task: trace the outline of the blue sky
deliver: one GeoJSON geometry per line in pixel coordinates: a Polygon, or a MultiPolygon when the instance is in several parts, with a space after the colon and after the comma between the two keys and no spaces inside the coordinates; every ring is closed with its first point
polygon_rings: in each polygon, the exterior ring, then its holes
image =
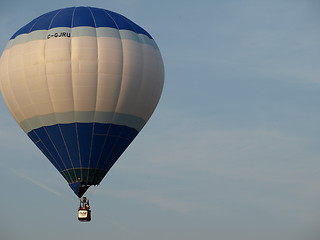
{"type": "Polygon", "coordinates": [[[99,0],[87,1],[58,0],[49,2],[37,0],[2,0],[0,10],[0,46],[1,52],[10,37],[22,26],[43,13],[63,7],[84,5],[108,9],[124,15],[143,27],[154,37],[162,53],[165,65],[166,76],[163,94],[157,109],[150,121],[108,174],[101,185],[90,190],[87,195],[92,202],[93,222],[86,224],[78,222],[76,218],[78,200],[65,181],[31,142],[11,117],[1,98],[0,105],[0,179],[2,183],[1,202],[0,238],[4,240],[69,239],[173,239],[262,240],[277,239],[286,240],[319,240],[320,206],[320,113],[319,108],[320,94],[320,3],[316,0],[269,0],[148,1],[144,0],[106,1],[99,0]]]}

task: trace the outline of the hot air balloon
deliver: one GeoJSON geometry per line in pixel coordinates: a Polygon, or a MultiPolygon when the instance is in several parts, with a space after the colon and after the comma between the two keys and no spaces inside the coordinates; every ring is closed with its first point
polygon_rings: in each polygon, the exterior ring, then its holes
{"type": "Polygon", "coordinates": [[[24,26],[13,35],[6,46],[0,60],[0,82],[2,95],[13,117],[28,136],[62,175],[76,195],[80,198],[90,186],[99,184],[110,169],[148,121],[158,103],[164,83],[164,67],[160,52],[152,36],[142,28],[124,16],[108,10],[91,7],[69,7],[49,12],[40,16],[24,26]]]}

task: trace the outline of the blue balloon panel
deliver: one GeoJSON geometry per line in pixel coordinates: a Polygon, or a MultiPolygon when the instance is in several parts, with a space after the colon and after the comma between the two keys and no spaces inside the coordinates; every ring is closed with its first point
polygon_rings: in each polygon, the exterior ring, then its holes
{"type": "Polygon", "coordinates": [[[62,175],[68,182],[73,191],[80,197],[81,197],[90,185],[98,185],[117,160],[137,135],[138,131],[132,128],[122,125],[95,123],[71,123],[69,124],[60,124],[49,126],[45,126],[31,131],[27,134],[31,139],[62,175]]]}
{"type": "Polygon", "coordinates": [[[11,38],[11,40],[22,34],[27,34],[34,31],[41,30],[48,30],[53,28],[64,27],[72,28],[85,26],[97,28],[102,27],[108,27],[120,30],[129,30],[139,34],[143,34],[147,36],[152,39],[151,35],[146,31],[142,28],[127,18],[117,13],[107,10],[98,8],[90,7],[72,7],[70,8],[65,8],[53,11],[45,14],[35,19],[23,27],[14,34],[11,38]]]}

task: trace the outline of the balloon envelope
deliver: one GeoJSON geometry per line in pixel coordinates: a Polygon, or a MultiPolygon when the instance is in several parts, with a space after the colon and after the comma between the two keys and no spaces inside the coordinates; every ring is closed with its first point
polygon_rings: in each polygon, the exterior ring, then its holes
{"type": "Polygon", "coordinates": [[[21,127],[67,181],[77,196],[81,197],[90,186],[99,184],[105,175],[147,122],[156,107],[162,91],[164,79],[164,68],[160,52],[154,40],[149,33],[127,18],[117,13],[102,9],[90,7],[72,7],[49,12],[35,19],[16,32],[9,41],[0,59],[0,79],[2,95],[12,115],[21,127]]]}

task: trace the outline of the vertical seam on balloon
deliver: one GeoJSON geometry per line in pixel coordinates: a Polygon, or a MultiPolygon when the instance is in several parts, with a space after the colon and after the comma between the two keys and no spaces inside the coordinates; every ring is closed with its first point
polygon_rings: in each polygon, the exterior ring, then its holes
{"type": "MultiPolygon", "coordinates": [[[[10,80],[9,67],[9,63],[10,63],[9,61],[11,53],[11,49],[8,53],[7,60],[8,58],[7,62],[8,61],[7,67],[8,75],[8,86],[10,87],[10,91],[12,94],[14,100],[16,104],[16,106],[20,106],[19,105],[17,99],[16,95],[13,90],[12,84],[10,80]]],[[[24,120],[25,119],[25,115],[21,109],[20,107],[19,107],[19,111],[22,116],[24,116],[24,120]]],[[[27,124],[31,130],[31,126],[27,121],[27,124]]],[[[3,96],[5,95],[2,92],[3,96]]],[[[2,81],[1,79],[1,83],[2,85],[2,81]]]]}
{"type": "MultiPolygon", "coordinates": [[[[57,169],[60,171],[64,169],[57,163],[59,162],[53,157],[53,154],[52,154],[44,143],[36,132],[35,130],[34,132],[42,143],[45,148],[48,152],[54,161],[55,161],[57,167],[58,166],[60,169],[61,170],[57,169]]],[[[38,117],[38,113],[36,109],[37,114],[36,116],[41,123],[42,126],[51,142],[52,142],[53,145],[53,143],[50,138],[50,137],[45,128],[43,122],[42,122],[40,117],[38,117]]],[[[29,32],[29,34],[32,30],[32,29],[35,25],[41,18],[41,16],[33,25],[30,29],[29,32]]],[[[58,155],[60,158],[62,160],[61,156],[58,153],[58,155]]],[[[46,44],[46,42],[44,42],[44,47],[46,44]]],[[[33,103],[32,98],[30,98],[30,99],[33,103]]],[[[27,87],[29,90],[28,84],[27,87]]],[[[28,37],[29,39],[29,35],[28,33],[28,37]]],[[[52,104],[52,108],[53,110],[53,106],[52,104]]],[[[45,50],[44,52],[45,55],[45,50]]],[[[44,63],[45,65],[45,60],[44,63]]],[[[61,161],[62,162],[63,164],[63,161],[61,161]]],[[[45,16],[44,14],[43,16],[45,16]]],[[[45,49],[45,47],[43,48],[45,49]]],[[[27,41],[28,43],[28,40],[27,41]]],[[[49,160],[50,162],[50,159],[49,160]]]]}
{"type": "MultiPolygon", "coordinates": [[[[74,167],[73,163],[71,159],[70,152],[69,152],[67,144],[64,136],[60,126],[60,122],[59,124],[58,121],[57,122],[57,124],[61,137],[63,141],[64,146],[68,156],[70,164],[73,170],[74,168],[74,167]]],[[[62,9],[52,18],[49,28],[49,30],[51,26],[55,17],[63,10],[65,9],[62,9]]],[[[57,118],[55,113],[55,111],[53,115],[55,116],[56,120],[58,119],[57,118]]],[[[70,173],[69,176],[71,177],[70,173]]],[[[71,56],[70,57],[71,59],[71,56]]]]}
{"type": "MultiPolygon", "coordinates": [[[[73,111],[74,115],[74,119],[76,135],[77,139],[78,152],[79,162],[79,168],[82,169],[82,164],[80,148],[79,136],[78,129],[78,123],[76,121],[76,113],[77,112],[73,111]]],[[[71,30],[71,34],[72,32],[74,21],[75,12],[77,7],[74,7],[74,10],[72,15],[71,30]]],[[[72,85],[73,97],[74,109],[75,107],[74,88],[73,79],[73,74],[72,76],[72,85]]],[[[80,171],[80,177],[82,180],[82,171],[80,171]]],[[[75,170],[74,168],[75,177],[76,175],[77,177],[75,170]]],[[[72,38],[72,33],[71,36],[72,38]]]]}
{"type": "MultiPolygon", "coordinates": [[[[45,145],[44,143],[43,145],[51,156],[52,158],[56,164],[56,167],[59,171],[59,167],[61,170],[61,167],[48,149],[45,145]]],[[[12,93],[14,97],[14,99],[17,105],[19,105],[13,90],[12,89],[11,81],[9,81],[10,84],[10,88],[12,93]]],[[[34,132],[37,136],[39,140],[43,143],[41,140],[41,139],[38,134],[34,131],[34,132]]],[[[29,124],[27,120],[26,123],[29,127],[29,129],[32,129],[30,124],[29,124]]],[[[29,38],[29,33],[31,32],[32,28],[34,25],[30,28],[28,35],[29,38]]],[[[19,109],[21,113],[21,115],[24,115],[24,113],[19,109]]],[[[9,59],[11,51],[10,53],[9,51],[9,54],[8,59],[9,59]]],[[[9,61],[8,63],[8,69],[9,67],[9,61]]],[[[10,76],[9,74],[9,78],[10,80],[10,76]]],[[[31,131],[33,130],[29,131],[29,134],[31,131]]],[[[51,162],[49,158],[48,160],[51,162]]],[[[53,162],[52,164],[54,164],[53,162]]],[[[8,70],[9,72],[9,69],[8,70]]]]}
{"type": "Polygon", "coordinates": [[[51,26],[55,17],[64,9],[59,9],[61,10],[58,10],[56,14],[52,17],[51,21],[48,27],[48,30],[51,29],[51,26]]]}
{"type": "MultiPolygon", "coordinates": [[[[108,158],[113,155],[120,138],[121,138],[122,133],[124,129],[124,126],[122,126],[120,131],[119,132],[117,137],[116,135],[116,140],[113,145],[106,159],[110,159],[108,158]]],[[[122,64],[122,69],[121,82],[119,93],[115,110],[116,113],[117,111],[119,99],[121,93],[123,80],[123,72],[124,64],[122,64]]],[[[117,27],[118,27],[119,33],[120,38],[122,47],[122,63],[125,61],[123,61],[124,57],[123,42],[122,36],[121,38],[120,30],[118,26],[115,21],[114,21],[117,27]]],[[[106,161],[103,166],[103,169],[107,168],[109,164],[109,161],[106,161]]],[[[110,168],[108,170],[112,167],[120,156],[118,156],[117,159],[113,159],[114,163],[113,161],[112,165],[108,167],[110,168]]],[[[119,18],[120,17],[127,22],[128,22],[122,15],[118,14],[119,18]]],[[[111,17],[110,15],[111,19],[114,19],[111,17]]]]}
{"type": "Polygon", "coordinates": [[[74,170],[74,168],[73,163],[72,163],[70,154],[68,148],[67,144],[61,129],[60,124],[58,124],[58,126],[61,136],[63,140],[64,145],[69,159],[71,165],[74,170]]]}
{"type": "MultiPolygon", "coordinates": [[[[38,117],[39,121],[42,123],[43,128],[48,136],[51,142],[55,148],[57,153],[58,153],[58,156],[60,157],[62,164],[63,162],[63,161],[55,146],[54,145],[54,144],[51,139],[46,129],[43,125],[43,122],[42,122],[40,117],[38,117]]],[[[33,30],[31,29],[36,25],[34,24],[30,29],[29,33],[33,30]]],[[[52,156],[52,153],[49,151],[48,151],[51,156],[52,156]]],[[[32,99],[33,98],[30,98],[31,102],[33,102],[32,99]]],[[[58,13],[59,12],[60,12],[59,10],[56,14],[55,17],[58,13]]],[[[57,161],[58,160],[54,159],[56,162],[57,164],[57,161]]],[[[50,26],[50,24],[48,28],[49,30],[50,26]]],[[[28,84],[27,87],[29,90],[28,84]]],[[[50,97],[50,93],[49,91],[49,95],[50,97]]],[[[46,149],[48,150],[47,146],[46,149]]],[[[29,39],[29,34],[28,36],[29,39]]],[[[39,137],[38,134],[37,136],[39,137]]],[[[62,170],[61,166],[60,167],[62,170]]],[[[38,116],[38,112],[37,115],[38,116]]],[[[28,40],[27,41],[28,43],[28,40]]]]}
{"type": "MultiPolygon", "coordinates": [[[[64,145],[66,151],[70,162],[72,167],[73,167],[70,157],[70,156],[65,140],[60,127],[60,123],[58,123],[58,121],[55,110],[54,110],[53,115],[55,117],[57,124],[58,129],[62,139],[63,139],[64,145]]],[[[51,29],[51,26],[55,18],[63,9],[60,9],[53,17],[51,20],[50,25],[49,24],[48,30],[51,29]]],[[[59,156],[60,157],[65,168],[66,170],[67,168],[62,158],[57,150],[56,146],[55,146],[50,137],[49,137],[56,150],[59,156]]],[[[50,89],[49,91],[49,95],[50,99],[51,99],[50,89]]],[[[46,128],[44,126],[45,131],[47,132],[46,128]]],[[[54,109],[54,105],[53,104],[53,109],[54,109]]],[[[48,84],[48,88],[49,90],[49,86],[48,84]]],[[[70,173],[69,176],[71,177],[70,173]]],[[[49,134],[47,135],[49,136],[49,134]]],[[[52,103],[52,100],[51,101],[52,103]]]]}
{"type": "MultiPolygon", "coordinates": [[[[118,144],[119,140],[121,137],[121,135],[124,129],[124,126],[121,126],[121,130],[119,132],[118,136],[115,136],[116,138],[115,142],[114,142],[112,147],[110,151],[109,152],[108,157],[107,155],[106,159],[110,159],[108,158],[115,152],[113,152],[116,147],[118,144]]],[[[108,167],[109,161],[106,161],[103,166],[102,169],[106,169],[107,165],[108,167]]],[[[115,163],[120,156],[117,156],[119,157],[115,159],[113,159],[114,161],[112,165],[106,170],[109,170],[115,163]]],[[[119,154],[121,155],[123,153],[119,154]]]]}
{"type": "MultiPolygon", "coordinates": [[[[98,41],[97,26],[95,18],[93,13],[90,7],[88,7],[89,10],[92,16],[93,22],[94,20],[95,30],[96,45],[97,59],[97,74],[96,85],[95,104],[93,116],[93,121],[91,142],[90,151],[89,157],[88,168],[92,168],[90,166],[92,155],[93,140],[94,136],[95,122],[95,117],[97,110],[97,102],[98,92],[99,74],[99,54],[98,41]]],[[[87,178],[87,182],[89,182],[89,172],[88,170],[87,178]]]]}
{"type": "MultiPolygon", "coordinates": [[[[13,99],[15,103],[15,105],[18,105],[17,102],[16,98],[12,90],[11,81],[10,82],[9,66],[10,52],[11,54],[10,48],[7,53],[7,67],[8,79],[8,83],[7,83],[10,88],[9,88],[11,93],[14,97],[13,99]]],[[[5,93],[4,95],[3,86],[3,82],[0,78],[1,89],[2,95],[6,103],[10,103],[6,100],[7,98],[5,93]]],[[[12,114],[15,120],[19,123],[22,121],[18,121],[18,118],[14,112],[9,109],[9,107],[8,108],[12,114]]],[[[23,115],[22,111],[19,109],[18,109],[21,115],[23,115]]],[[[6,104],[11,108],[13,108],[9,105],[11,104],[6,104]]],[[[29,127],[30,129],[30,127],[29,123],[27,123],[29,127]]],[[[3,62],[3,57],[2,60],[3,62]]]]}
{"type": "MultiPolygon", "coordinates": [[[[114,119],[116,108],[117,110],[117,106],[121,90],[122,79],[123,69],[123,49],[121,36],[119,31],[119,27],[116,22],[111,16],[106,9],[104,12],[114,23],[117,28],[118,32],[119,32],[119,36],[121,43],[122,63],[121,78],[119,90],[117,98],[117,102],[113,112],[113,119],[114,119]]],[[[109,136],[110,129],[113,124],[109,124],[109,125],[103,145],[101,149],[97,163],[96,168],[97,169],[100,163],[102,155],[104,151],[105,145],[109,136]]],[[[114,122],[113,120],[110,122],[114,122]]],[[[106,159],[107,161],[107,158],[106,159]]],[[[96,170],[95,171],[96,173],[96,170]]]]}
{"type": "MultiPolygon", "coordinates": [[[[56,164],[57,167],[56,167],[60,173],[61,170],[62,172],[63,170],[59,164],[58,163],[56,159],[53,155],[49,150],[42,140],[41,139],[35,130],[36,129],[34,129],[29,132],[29,133],[33,131],[36,134],[40,141],[43,145],[49,154],[56,164]]],[[[54,165],[54,163],[50,161],[51,160],[47,157],[45,153],[44,154],[53,165],[54,165]]],[[[45,127],[43,127],[43,128],[46,132],[45,127]]]]}
{"type": "MultiPolygon", "coordinates": [[[[109,132],[110,130],[111,124],[108,124],[108,129],[105,135],[104,143],[103,143],[98,159],[96,165],[95,170],[93,175],[95,175],[97,169],[99,165],[102,155],[105,145],[106,141],[107,141],[109,132]]],[[[104,12],[106,15],[107,16],[116,24],[114,21],[109,15],[106,11],[105,9],[104,12]]]]}
{"type": "MultiPolygon", "coordinates": [[[[55,162],[51,162],[51,160],[46,156],[48,155],[44,154],[53,165],[60,171],[61,167],[46,146],[42,141],[38,134],[34,131],[35,135],[37,136],[39,140],[43,145],[44,147],[47,151],[51,157],[51,159],[55,162]]],[[[11,92],[13,96],[13,98],[16,103],[16,105],[19,105],[16,99],[16,97],[13,90],[12,89],[10,78],[10,75],[8,75],[9,80],[9,84],[11,92]]],[[[27,133],[26,132],[27,136],[31,131],[33,131],[34,129],[33,130],[27,120],[26,123],[29,127],[32,130],[27,133]]],[[[24,115],[22,111],[19,108],[19,110],[23,116],[24,115]]],[[[8,59],[10,58],[10,53],[9,51],[8,56],[9,54],[8,59]]],[[[8,64],[7,67],[9,68],[9,62],[8,60],[8,64]]],[[[10,70],[8,68],[8,73],[9,71],[10,70]]]]}
{"type": "MultiPolygon", "coordinates": [[[[44,154],[48,159],[49,161],[50,162],[56,167],[59,172],[61,168],[61,167],[51,153],[44,143],[43,143],[41,139],[34,129],[31,128],[31,127],[27,120],[26,123],[29,127],[29,129],[32,129],[28,132],[25,133],[29,136],[28,134],[33,131],[35,135],[36,135],[39,140],[37,143],[40,141],[51,157],[52,158],[49,158],[48,157],[44,152],[44,154]],[[51,159],[54,161],[52,163],[51,159]]],[[[13,96],[13,100],[15,101],[16,105],[19,105],[16,99],[16,97],[14,93],[14,91],[12,91],[12,88],[10,79],[10,75],[8,74],[9,82],[8,86],[10,87],[10,90],[13,96]]],[[[10,52],[8,52],[8,60],[10,57],[10,52]]],[[[9,61],[6,67],[9,68],[9,61]]],[[[18,111],[20,111],[22,115],[24,115],[22,111],[20,110],[18,111]]],[[[15,115],[13,112],[12,115],[15,115]]],[[[8,68],[8,72],[9,72],[9,70],[8,68]]]]}
{"type": "MultiPolygon", "coordinates": [[[[43,126],[43,128],[46,133],[48,137],[48,138],[52,144],[59,157],[60,158],[62,163],[64,167],[64,169],[67,169],[64,163],[62,158],[57,150],[57,149],[48,132],[45,126],[43,126]]],[[[44,46],[44,58],[45,68],[45,72],[47,72],[46,55],[46,51],[47,41],[46,39],[44,46]]],[[[61,10],[55,14],[51,20],[50,25],[48,27],[47,32],[48,32],[55,17],[61,10]]],[[[48,90],[48,95],[52,102],[51,94],[50,93],[48,81],[46,81],[47,86],[48,90]]],[[[57,118],[55,112],[53,112],[53,115],[55,118],[57,122],[57,118]]],[[[47,79],[47,74],[45,74],[45,78],[47,79]]],[[[60,130],[60,128],[58,122],[57,123],[57,124],[60,130]]],[[[52,103],[52,105],[54,111],[54,107],[52,103]]],[[[61,169],[63,169],[62,167],[61,169]]]]}
{"type": "Polygon", "coordinates": [[[40,16],[30,28],[29,31],[28,35],[32,30],[33,28],[36,24],[37,22],[38,24],[39,20],[45,16],[47,15],[45,14],[41,16],[40,16]]]}
{"type": "MultiPolygon", "coordinates": [[[[120,95],[121,95],[122,86],[123,80],[124,62],[124,58],[123,43],[122,38],[120,33],[120,29],[117,23],[112,17],[109,13],[107,13],[111,19],[112,19],[116,26],[118,30],[121,44],[122,61],[122,66],[121,64],[122,69],[121,70],[121,74],[120,83],[119,92],[117,96],[117,99],[115,107],[114,112],[115,113],[116,113],[118,107],[120,95]]],[[[113,116],[113,119],[114,120],[115,114],[113,116]]],[[[113,122],[114,122],[114,121],[111,121],[113,122]]]]}
{"type": "MultiPolygon", "coordinates": [[[[29,30],[29,33],[28,33],[26,42],[29,42],[29,35],[31,32],[36,23],[43,17],[45,16],[44,14],[41,18],[40,16],[39,18],[32,26],[29,30]]],[[[35,110],[37,114],[37,115],[34,116],[37,117],[37,118],[41,123],[43,126],[43,122],[42,122],[40,117],[37,116],[39,116],[38,113],[37,109],[35,110]]],[[[30,91],[29,88],[28,83],[27,85],[27,89],[30,91]]],[[[32,98],[30,98],[31,102],[34,104],[32,100],[32,98]]],[[[30,92],[29,93],[30,96],[30,92]]],[[[24,46],[25,48],[25,45],[24,46]]],[[[52,107],[53,109],[53,106],[52,107]]]]}
{"type": "MultiPolygon", "coordinates": [[[[104,147],[108,137],[108,134],[110,129],[110,125],[109,123],[108,129],[105,135],[104,143],[103,144],[98,158],[97,161],[93,175],[94,177],[95,175],[97,170],[98,164],[99,166],[100,161],[103,151],[104,147]]],[[[93,180],[95,179],[93,176],[93,180]]],[[[109,15],[107,14],[106,14],[107,16],[109,15]]]]}
{"type": "MultiPolygon", "coordinates": [[[[70,154],[68,148],[67,144],[60,126],[60,122],[59,124],[58,121],[57,121],[57,125],[61,136],[64,144],[65,149],[67,153],[70,163],[71,166],[74,170],[74,166],[72,162],[70,154]]],[[[49,29],[50,29],[54,19],[62,10],[63,10],[65,9],[60,9],[60,11],[58,11],[52,19],[50,25],[49,24],[49,29]]],[[[53,115],[56,116],[55,111],[53,115]]],[[[57,118],[55,119],[57,120],[57,118]]]]}
{"type": "MultiPolygon", "coordinates": [[[[63,164],[64,168],[65,169],[61,168],[61,171],[65,170],[66,168],[67,170],[65,163],[64,165],[63,159],[60,154],[57,148],[51,138],[49,134],[48,133],[47,129],[45,128],[48,126],[43,126],[43,128],[46,133],[48,137],[48,138],[52,144],[56,152],[60,159],[62,164],[63,164]]],[[[50,154],[52,155],[51,152],[50,154]]]]}
{"type": "Polygon", "coordinates": [[[73,90],[74,92],[73,83],[73,72],[72,55],[72,39],[73,20],[76,7],[75,7],[73,11],[72,16],[70,30],[70,57],[71,73],[71,83],[72,95],[73,103],[72,101],[73,105],[73,120],[75,123],[75,113],[74,109],[75,105],[74,93],[73,90]]]}
{"type": "MultiPolygon", "coordinates": [[[[23,57],[23,71],[24,77],[26,84],[25,82],[26,88],[27,91],[28,89],[28,93],[30,101],[33,105],[33,103],[28,85],[26,81],[25,63],[24,58],[23,57]]],[[[26,43],[27,43],[29,42],[30,33],[32,30],[32,29],[36,23],[37,22],[38,22],[40,18],[30,27],[30,29],[28,31],[27,35],[26,33],[26,42],[25,44],[22,45],[23,49],[23,53],[25,52],[24,50],[26,47],[26,43]]],[[[36,116],[39,120],[41,122],[40,118],[37,116],[36,116]]],[[[24,115],[23,111],[20,112],[24,115]]],[[[25,116],[24,118],[26,119],[25,116]]]]}
{"type": "MultiPolygon", "coordinates": [[[[30,28],[28,31],[30,31],[26,34],[27,36],[27,41],[24,43],[27,43],[28,42],[29,34],[32,30],[32,29],[35,25],[41,18],[45,16],[46,15],[43,15],[39,17],[38,18],[30,28]]],[[[10,78],[9,71],[9,61],[7,65],[8,71],[8,78],[10,78]]],[[[21,115],[23,115],[24,116],[24,120],[25,122],[26,118],[23,113],[20,109],[19,109],[21,113],[21,115]]],[[[26,121],[26,122],[29,127],[29,129],[32,129],[30,124],[26,121]]],[[[13,117],[16,119],[18,118],[16,118],[14,113],[12,113],[13,117]]],[[[15,40],[17,36],[13,39],[12,44],[13,46],[13,41],[15,41],[15,40]]],[[[10,52],[12,51],[9,51],[8,54],[10,57],[10,52]]],[[[13,93],[12,88],[12,86],[11,88],[11,92],[13,93]]],[[[14,97],[16,103],[17,103],[17,101],[14,97]]],[[[12,82],[10,81],[9,81],[10,83],[12,82]]],[[[14,95],[15,98],[15,96],[15,94],[12,95],[14,95]]],[[[19,105],[19,104],[15,104],[18,105],[19,105]]],[[[38,117],[37,118],[40,120],[38,117]]],[[[9,85],[11,86],[11,84],[9,85]]],[[[20,120],[19,122],[21,122],[20,120]]],[[[8,58],[9,60],[9,57],[8,58]]]]}
{"type": "MultiPolygon", "coordinates": [[[[111,19],[112,19],[116,26],[119,32],[119,35],[121,43],[122,63],[121,78],[119,92],[117,96],[117,99],[112,122],[115,122],[114,119],[115,118],[118,107],[120,95],[121,95],[123,81],[124,65],[124,55],[123,40],[121,36],[120,29],[117,23],[112,17],[109,13],[107,13],[111,19]]],[[[124,128],[122,125],[121,128],[119,135],[116,137],[116,141],[113,144],[112,148],[111,148],[107,157],[105,158],[109,160],[109,161],[104,162],[102,169],[105,169],[108,165],[110,160],[109,158],[110,156],[113,152],[118,143],[120,137],[124,128]]],[[[112,164],[108,170],[111,168],[116,161],[117,160],[116,158],[113,164],[112,164]]],[[[120,14],[119,16],[121,16],[120,14]]],[[[111,128],[111,125],[110,126],[111,128]]]]}
{"type": "MultiPolygon", "coordinates": [[[[71,85],[72,95],[73,113],[73,122],[75,123],[72,127],[76,128],[75,129],[77,139],[78,153],[78,157],[79,165],[81,168],[81,161],[79,144],[78,133],[76,120],[75,113],[74,108],[75,110],[75,103],[74,92],[73,75],[73,71],[72,54],[72,40],[73,36],[72,36],[74,17],[76,7],[74,7],[72,14],[70,29],[70,58],[71,76],[71,85]]],[[[73,168],[74,176],[76,176],[76,173],[75,168],[73,168]]]]}
{"type": "MultiPolygon", "coordinates": [[[[136,99],[140,96],[142,92],[142,88],[144,80],[145,80],[144,73],[144,67],[145,69],[144,62],[145,62],[144,47],[142,47],[143,40],[142,40],[141,36],[135,28],[135,27],[130,20],[123,16],[121,16],[123,20],[127,22],[132,28],[134,31],[134,32],[139,40],[138,43],[137,43],[140,49],[141,55],[141,62],[142,60],[141,69],[141,78],[139,82],[140,83],[139,86],[138,95],[136,99]]],[[[133,109],[135,110],[137,108],[138,100],[136,100],[136,104],[135,102],[133,109]]],[[[133,114],[134,111],[133,110],[131,114],[133,114]]]]}

